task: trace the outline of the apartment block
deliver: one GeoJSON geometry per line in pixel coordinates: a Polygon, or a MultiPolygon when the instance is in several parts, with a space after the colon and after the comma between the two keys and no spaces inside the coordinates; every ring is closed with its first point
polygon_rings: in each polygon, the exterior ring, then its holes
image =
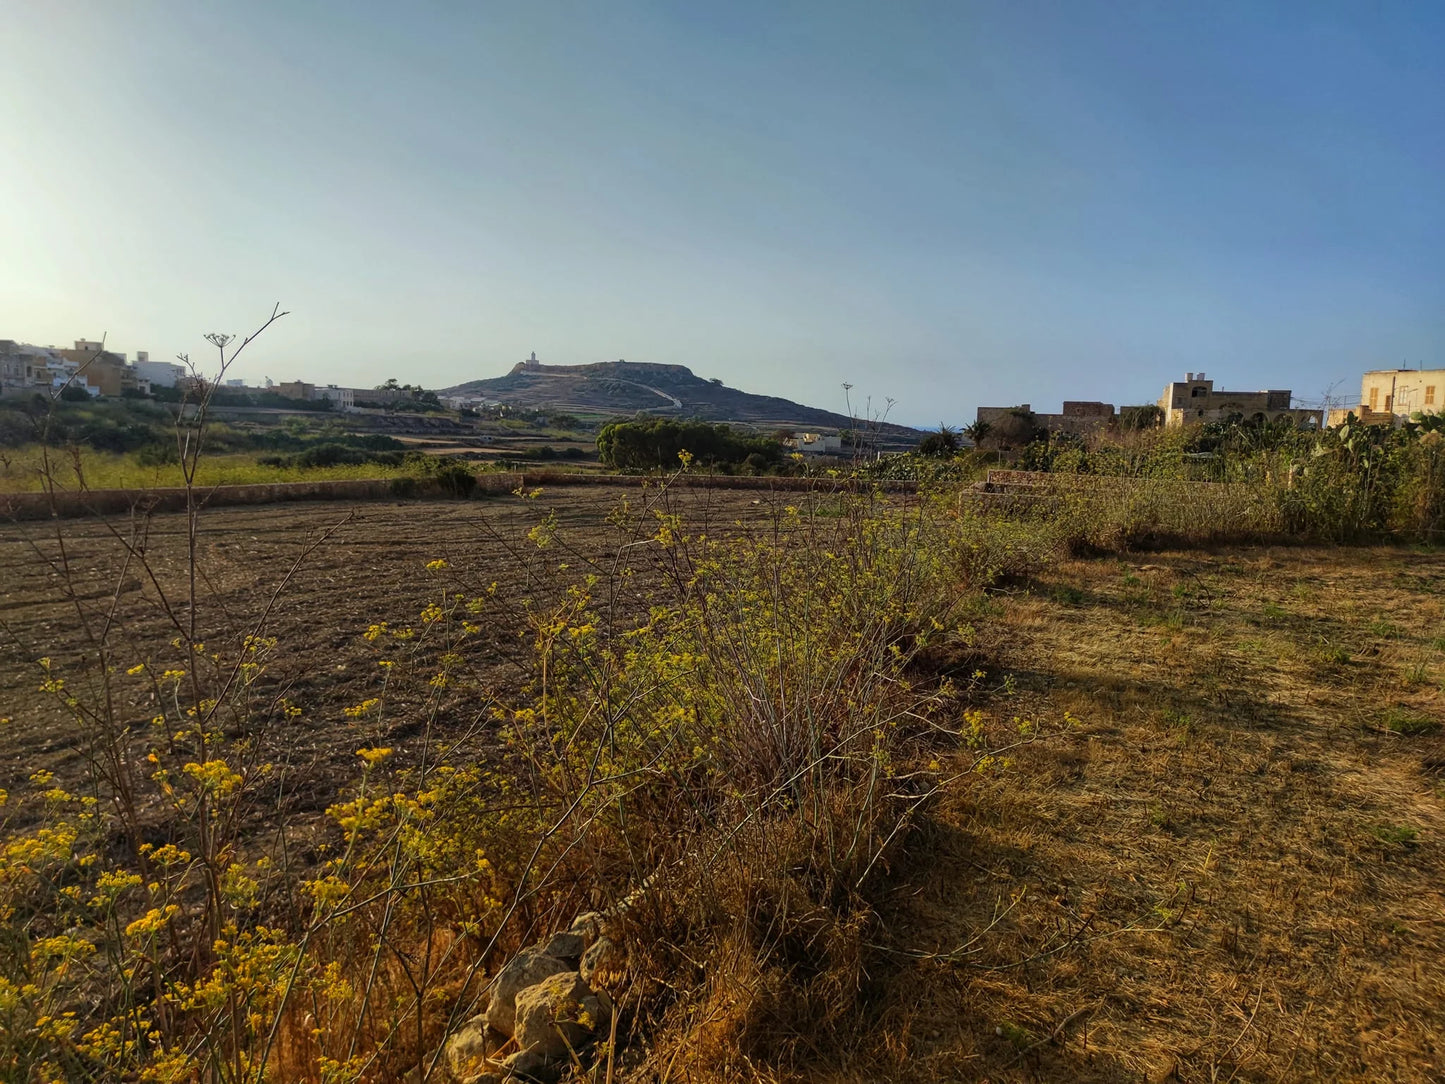
{"type": "Polygon", "coordinates": [[[1360,404],[1363,409],[1386,416],[1408,417],[1416,413],[1439,414],[1445,406],[1445,369],[1387,369],[1367,371],[1362,378],[1360,404]]]}

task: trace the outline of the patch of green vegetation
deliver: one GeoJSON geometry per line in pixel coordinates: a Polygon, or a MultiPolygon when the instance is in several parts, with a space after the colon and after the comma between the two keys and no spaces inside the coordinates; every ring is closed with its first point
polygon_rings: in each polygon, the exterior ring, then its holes
{"type": "Polygon", "coordinates": [[[1172,597],[1181,602],[1194,601],[1204,594],[1204,590],[1199,584],[1191,582],[1180,582],[1173,585],[1170,592],[1172,597]]]}
{"type": "Polygon", "coordinates": [[[1402,736],[1410,737],[1434,733],[1442,727],[1440,723],[1401,706],[1393,706],[1385,711],[1381,719],[1381,725],[1385,729],[1402,736]]]}
{"type": "Polygon", "coordinates": [[[1387,844],[1404,847],[1414,846],[1418,836],[1418,830],[1412,826],[1383,824],[1374,827],[1371,831],[1374,837],[1387,844]]]}
{"type": "Polygon", "coordinates": [[[1262,638],[1242,637],[1236,641],[1236,649],[1242,654],[1257,657],[1263,657],[1274,653],[1262,638]]]}
{"type": "Polygon", "coordinates": [[[1326,669],[1333,670],[1341,668],[1348,664],[1352,657],[1348,650],[1321,637],[1310,647],[1307,657],[1314,663],[1326,669]]]}
{"type": "Polygon", "coordinates": [[[701,467],[744,466],[756,473],[784,464],[784,448],[777,440],[750,435],[721,424],[660,418],[640,420],[611,423],[603,428],[597,438],[598,454],[604,465],[618,469],[675,470],[695,460],[701,467]]]}
{"type": "Polygon", "coordinates": [[[1383,617],[1378,617],[1371,621],[1368,627],[1371,634],[1382,639],[1399,639],[1402,634],[1401,628],[1393,622],[1383,617]]]}
{"type": "Polygon", "coordinates": [[[1027,1028],[1005,1020],[999,1023],[995,1028],[995,1034],[1020,1050],[1024,1050],[1033,1046],[1038,1042],[1037,1037],[1027,1028]]]}
{"type": "MultiPolygon", "coordinates": [[[[23,402],[0,404],[0,492],[40,491],[48,474],[62,489],[138,489],[183,485],[174,405],[133,400],[105,400],[97,402],[48,404],[23,402]]],[[[386,434],[353,432],[337,417],[289,417],[279,424],[209,422],[206,432],[206,450],[196,481],[202,485],[270,483],[287,481],[385,477],[426,468],[417,464],[426,457],[386,434]]]]}
{"type": "Polygon", "coordinates": [[[1421,686],[1429,684],[1431,680],[1431,670],[1429,658],[1424,657],[1417,657],[1405,671],[1403,679],[1407,685],[1416,686],[1421,686]]]}
{"type": "Polygon", "coordinates": [[[1265,602],[1261,608],[1261,615],[1264,620],[1271,622],[1279,622],[1284,620],[1289,616],[1287,611],[1281,606],[1274,602],[1265,602]]]}

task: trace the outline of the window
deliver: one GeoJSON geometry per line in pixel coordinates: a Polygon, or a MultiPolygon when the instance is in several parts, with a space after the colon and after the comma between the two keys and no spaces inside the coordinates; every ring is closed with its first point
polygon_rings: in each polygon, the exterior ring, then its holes
{"type": "Polygon", "coordinates": [[[1425,405],[1429,406],[1435,404],[1435,400],[1436,386],[1432,385],[1425,386],[1424,401],[1425,405]]]}
{"type": "Polygon", "coordinates": [[[1368,407],[1372,413],[1378,409],[1379,391],[1379,387],[1371,387],[1369,391],[1368,407]]]}
{"type": "Polygon", "coordinates": [[[1206,394],[1206,389],[1202,387],[1195,387],[1191,389],[1191,397],[1200,397],[1206,394]]]}

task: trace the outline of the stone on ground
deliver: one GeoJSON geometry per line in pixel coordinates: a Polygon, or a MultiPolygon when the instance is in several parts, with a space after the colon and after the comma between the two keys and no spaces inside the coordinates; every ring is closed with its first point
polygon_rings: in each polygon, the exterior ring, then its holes
{"type": "Polygon", "coordinates": [[[516,1040],[523,1051],[538,1053],[549,1059],[564,1062],[606,1031],[611,1018],[612,1006],[607,994],[595,991],[574,970],[553,975],[519,993],[515,1001],[516,1040]]]}
{"type": "Polygon", "coordinates": [[[533,948],[521,952],[503,967],[495,982],[485,1018],[486,1024],[505,1036],[513,1036],[515,1029],[515,1004],[518,993],[557,973],[570,971],[568,964],[533,948]]]}

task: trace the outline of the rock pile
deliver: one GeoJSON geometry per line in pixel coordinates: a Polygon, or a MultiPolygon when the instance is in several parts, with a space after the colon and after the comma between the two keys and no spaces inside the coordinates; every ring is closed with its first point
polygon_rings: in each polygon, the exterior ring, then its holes
{"type": "Polygon", "coordinates": [[[607,935],[605,916],[591,911],[578,917],[569,929],[521,951],[503,967],[494,980],[486,1013],[473,1019],[448,1040],[445,1051],[448,1069],[459,1084],[500,1084],[504,1081],[554,1081],[592,1044],[608,1034],[614,1008],[603,987],[619,978],[624,957],[621,947],[607,935]],[[517,1050],[501,1059],[494,1058],[514,1040],[517,1050]]]}

